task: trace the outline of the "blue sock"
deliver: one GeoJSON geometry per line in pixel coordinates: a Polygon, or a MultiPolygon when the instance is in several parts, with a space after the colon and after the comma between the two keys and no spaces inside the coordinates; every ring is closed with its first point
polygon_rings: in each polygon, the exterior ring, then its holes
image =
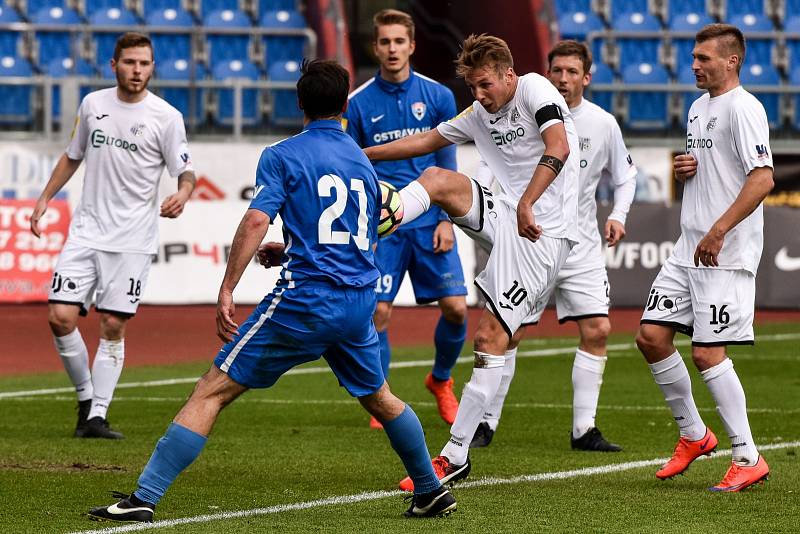
{"type": "Polygon", "coordinates": [[[414,493],[427,493],[438,489],[441,485],[433,469],[423,430],[418,418],[410,406],[406,405],[405,410],[396,418],[388,422],[383,423],[385,432],[393,448],[400,457],[410,477],[414,481],[414,493]]]}
{"type": "Polygon", "coordinates": [[[432,374],[435,379],[441,381],[447,381],[450,377],[452,368],[454,367],[464,345],[467,329],[466,322],[459,324],[450,322],[442,315],[439,320],[435,332],[434,340],[435,346],[435,360],[432,374]]]}
{"type": "Polygon", "coordinates": [[[192,463],[202,450],[208,438],[173,422],[168,428],[164,436],[159,440],[153,453],[138,480],[138,488],[133,494],[141,500],[154,505],[158,503],[177,476],[192,463]]]}
{"type": "Polygon", "coordinates": [[[388,380],[389,372],[389,367],[391,356],[391,349],[389,344],[388,335],[388,331],[383,331],[378,333],[380,348],[381,365],[383,370],[384,378],[388,380]]]}

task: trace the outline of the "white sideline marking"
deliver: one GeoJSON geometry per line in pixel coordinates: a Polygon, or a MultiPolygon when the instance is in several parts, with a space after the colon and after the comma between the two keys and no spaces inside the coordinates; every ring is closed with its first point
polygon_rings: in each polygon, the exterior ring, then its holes
{"type": "MultiPolygon", "coordinates": [[[[310,501],[277,505],[269,507],[188,517],[176,519],[126,525],[94,530],[76,531],[70,534],[110,534],[167,528],[182,525],[234,519],[246,517],[275,514],[288,511],[303,510],[334,505],[344,505],[404,495],[408,495],[398,490],[381,491],[331,497],[310,501]]],[[[571,470],[541,473],[504,478],[490,477],[459,483],[456,487],[457,491],[473,488],[568,479],[586,476],[600,475],[621,472],[651,466],[660,466],[670,458],[656,458],[656,459],[610,464],[571,470]]],[[[791,442],[768,444],[758,446],[759,450],[769,450],[782,449],[800,446],[800,440],[791,442]]],[[[731,449],[715,452],[713,457],[700,457],[699,460],[704,460],[731,455],[731,449]]]]}
{"type": "MultiPolygon", "coordinates": [[[[200,377],[183,378],[121,383],[117,385],[116,389],[121,389],[143,387],[152,387],[195,383],[200,377]]],[[[22,391],[0,392],[0,399],[45,395],[74,392],[74,387],[64,387],[22,391]]],[[[554,356],[575,353],[575,345],[567,347],[521,351],[517,353],[517,358],[529,358],[554,356]]],[[[416,360],[391,363],[390,369],[425,367],[431,365],[432,360],[416,360]]],[[[285,375],[321,374],[330,372],[330,368],[326,366],[312,367],[289,370],[285,375]]],[[[759,336],[756,340],[760,342],[800,339],[800,334],[789,333],[759,336]]],[[[607,345],[608,351],[621,351],[634,349],[635,345],[631,343],[607,345]]],[[[473,356],[463,356],[457,359],[457,364],[473,363],[473,356]]],[[[691,344],[690,340],[676,340],[674,345],[687,346],[691,344]]]]}

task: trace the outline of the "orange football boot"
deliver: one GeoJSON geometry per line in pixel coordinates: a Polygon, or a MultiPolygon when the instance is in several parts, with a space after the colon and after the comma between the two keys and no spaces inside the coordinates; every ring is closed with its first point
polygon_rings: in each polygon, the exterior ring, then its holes
{"type": "Polygon", "coordinates": [[[769,467],[763,457],[759,456],[757,463],[752,466],[742,466],[735,463],[732,463],[725,476],[719,484],[708,489],[714,492],[737,492],[757,483],[768,479],[769,471],[769,467]]]}
{"type": "MultiPolygon", "coordinates": [[[[470,472],[471,468],[471,463],[468,457],[465,464],[461,465],[453,465],[447,457],[441,455],[432,459],[432,465],[435,473],[442,485],[455,482],[462,479],[466,478],[470,472]]],[[[399,489],[409,492],[413,492],[414,488],[414,484],[410,477],[406,477],[399,482],[399,489]]]]}
{"type": "Polygon", "coordinates": [[[374,416],[371,416],[369,423],[370,428],[378,430],[383,430],[383,426],[381,422],[377,420],[374,416]]]}
{"type": "Polygon", "coordinates": [[[451,378],[446,381],[439,381],[434,379],[431,372],[426,377],[424,382],[426,387],[434,396],[437,404],[438,411],[441,417],[448,425],[452,425],[455,419],[458,408],[458,401],[453,392],[453,379],[451,378]]]}
{"type": "Polygon", "coordinates": [[[707,428],[705,436],[699,440],[691,441],[681,437],[676,446],[672,457],[660,470],[656,472],[656,477],[662,480],[671,478],[684,472],[694,460],[703,455],[710,455],[716,448],[718,444],[718,440],[712,431],[707,428]]]}

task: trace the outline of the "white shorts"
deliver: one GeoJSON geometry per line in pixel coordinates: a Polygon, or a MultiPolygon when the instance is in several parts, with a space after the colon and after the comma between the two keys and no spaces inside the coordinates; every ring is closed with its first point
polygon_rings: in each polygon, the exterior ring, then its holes
{"type": "Polygon", "coordinates": [[[48,298],[51,303],[73,304],[81,307],[81,314],[85,316],[94,296],[96,311],[130,317],[135,314],[146,284],[153,256],[151,254],[107,252],[86,247],[67,241],[58,258],[48,298]]]}
{"type": "Polygon", "coordinates": [[[557,273],[564,264],[573,246],[569,239],[541,236],[536,243],[518,236],[516,207],[503,200],[496,199],[490,191],[472,180],[472,206],[465,216],[452,218],[454,222],[483,247],[491,250],[485,270],[476,277],[475,283],[487,300],[487,304],[511,337],[523,323],[525,318],[546,305],[546,298],[555,282],[557,273]]]}
{"type": "MultiPolygon", "coordinates": [[[[558,321],[563,324],[568,321],[576,321],[596,317],[608,317],[610,303],[609,296],[610,288],[606,268],[602,266],[581,267],[571,265],[569,259],[559,272],[552,290],[555,294],[555,298],[558,321]]],[[[545,308],[541,308],[522,323],[526,325],[538,323],[545,308]]],[[[551,295],[547,295],[545,301],[549,301],[551,295]]]]}
{"type": "Polygon", "coordinates": [[[748,271],[713,268],[696,268],[680,266],[670,256],[663,266],[652,285],[641,321],[642,324],[654,324],[667,326],[692,337],[692,344],[698,346],[717,346],[754,343],[753,327],[755,292],[755,276],[748,271]]]}

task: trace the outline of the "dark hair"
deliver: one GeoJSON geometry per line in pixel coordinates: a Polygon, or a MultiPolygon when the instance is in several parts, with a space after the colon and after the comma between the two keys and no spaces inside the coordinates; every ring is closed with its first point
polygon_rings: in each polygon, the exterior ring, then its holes
{"type": "Polygon", "coordinates": [[[301,68],[302,75],[297,83],[297,93],[299,106],[304,112],[307,118],[311,120],[336,116],[341,114],[347,100],[349,89],[349,72],[335,61],[318,59],[304,62],[301,68]]]}
{"type": "Polygon", "coordinates": [[[401,25],[406,27],[410,41],[414,41],[415,37],[415,25],[412,18],[409,14],[399,10],[393,9],[385,9],[376,13],[373,18],[374,34],[373,40],[377,40],[378,32],[378,28],[381,26],[396,25],[401,25]]]}
{"type": "Polygon", "coordinates": [[[118,62],[123,49],[139,47],[148,47],[151,51],[151,59],[153,54],[153,49],[151,41],[148,37],[142,34],[134,32],[128,32],[120,36],[115,45],[113,59],[118,62]]]}
{"type": "Polygon", "coordinates": [[[727,24],[715,23],[704,26],[696,35],[695,40],[699,44],[712,39],[718,39],[718,51],[724,56],[737,55],[739,59],[737,67],[737,74],[739,71],[744,61],[746,48],[745,39],[741,31],[737,27],[727,24]]]}
{"type": "Polygon", "coordinates": [[[461,50],[455,62],[457,75],[464,78],[469,72],[486,67],[492,68],[499,74],[504,74],[508,68],[513,68],[513,58],[507,44],[503,39],[483,33],[479,35],[471,34],[463,43],[461,50]]]}
{"type": "Polygon", "coordinates": [[[584,71],[584,75],[589,73],[592,65],[592,54],[586,45],[574,40],[565,40],[558,42],[547,55],[549,69],[552,64],[555,57],[560,57],[577,56],[582,62],[584,71]]]}

